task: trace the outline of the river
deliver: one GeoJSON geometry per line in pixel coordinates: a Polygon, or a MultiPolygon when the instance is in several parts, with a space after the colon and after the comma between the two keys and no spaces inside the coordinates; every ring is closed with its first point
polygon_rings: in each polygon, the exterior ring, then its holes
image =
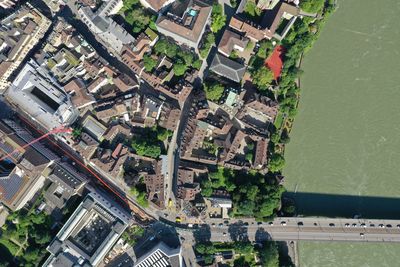
{"type": "MultiPolygon", "coordinates": [[[[313,216],[321,211],[329,211],[324,216],[341,216],[346,217],[359,214],[365,217],[400,217],[400,208],[400,136],[400,23],[398,17],[400,10],[400,0],[339,0],[337,10],[328,21],[320,37],[303,61],[302,91],[299,109],[291,135],[291,143],[286,146],[286,166],[284,172],[288,191],[296,191],[296,201],[300,211],[313,216]]],[[[396,266],[400,261],[400,245],[394,244],[326,243],[300,242],[299,250],[301,266],[396,266]]]]}

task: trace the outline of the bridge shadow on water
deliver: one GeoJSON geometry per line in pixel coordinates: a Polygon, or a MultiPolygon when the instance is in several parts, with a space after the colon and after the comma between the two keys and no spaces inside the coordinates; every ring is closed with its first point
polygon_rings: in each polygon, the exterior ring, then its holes
{"type": "Polygon", "coordinates": [[[352,218],[356,215],[360,215],[362,218],[381,219],[400,219],[400,198],[364,196],[341,195],[337,194],[308,193],[303,192],[286,192],[283,196],[294,200],[297,210],[298,215],[311,216],[339,217],[352,218]]]}

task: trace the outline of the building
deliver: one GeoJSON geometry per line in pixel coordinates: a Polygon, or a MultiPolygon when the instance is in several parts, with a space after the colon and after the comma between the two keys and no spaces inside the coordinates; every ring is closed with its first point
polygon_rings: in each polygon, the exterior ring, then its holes
{"type": "Polygon", "coordinates": [[[172,38],[177,42],[197,49],[204,32],[212,11],[212,7],[198,0],[191,0],[189,1],[176,1],[170,5],[167,11],[159,16],[156,22],[157,30],[161,33],[172,38]]]}
{"type": "Polygon", "coordinates": [[[63,87],[48,73],[46,69],[38,65],[34,60],[30,60],[22,69],[7,91],[5,95],[7,99],[10,103],[30,116],[33,120],[37,122],[43,127],[48,130],[71,124],[76,120],[79,114],[71,102],[70,97],[65,91],[63,87]]]}
{"type": "Polygon", "coordinates": [[[131,35],[121,26],[114,21],[110,16],[117,13],[123,5],[122,0],[110,0],[108,1],[104,1],[102,5],[98,9],[95,13],[89,6],[81,6],[78,10],[78,14],[80,15],[81,19],[95,35],[101,39],[110,49],[114,51],[119,55],[124,45],[128,45],[135,42],[135,38],[131,35]]]}
{"type": "Polygon", "coordinates": [[[234,50],[239,50],[237,51],[243,52],[249,42],[249,39],[238,34],[228,29],[227,28],[224,32],[224,33],[218,46],[218,50],[219,52],[227,57],[229,57],[234,50]]]}
{"type": "Polygon", "coordinates": [[[214,58],[209,68],[210,70],[211,71],[219,75],[229,79],[235,82],[240,83],[244,75],[246,70],[246,66],[242,64],[228,58],[228,57],[224,56],[221,54],[217,53],[214,58]]]}
{"type": "MultiPolygon", "coordinates": [[[[1,21],[0,36],[0,93],[4,92],[10,84],[10,78],[13,73],[21,64],[31,49],[42,39],[52,22],[48,19],[35,8],[29,4],[26,4],[12,14],[1,21]]],[[[2,3],[10,2],[2,0],[2,3]]]]}
{"type": "Polygon", "coordinates": [[[90,115],[86,117],[86,118],[82,124],[83,127],[89,134],[90,135],[98,141],[102,141],[102,137],[105,132],[106,132],[107,128],[101,123],[93,117],[90,115]]]}
{"type": "Polygon", "coordinates": [[[146,8],[148,8],[156,12],[159,12],[170,4],[174,2],[176,0],[140,0],[140,3],[146,8]]]}
{"type": "Polygon", "coordinates": [[[51,206],[52,209],[57,209],[60,211],[65,205],[68,200],[73,196],[77,194],[80,195],[83,189],[88,181],[86,177],[76,172],[73,167],[64,163],[65,164],[53,164],[45,170],[44,174],[48,179],[51,182],[44,195],[47,204],[51,206]]]}
{"type": "Polygon", "coordinates": [[[97,192],[92,192],[87,195],[83,201],[74,212],[47,248],[51,255],[42,266],[51,267],[61,266],[65,267],[80,266],[99,266],[102,260],[117,241],[129,223],[131,216],[116,203],[97,192]]]}
{"type": "MultiPolygon", "coordinates": [[[[241,14],[246,4],[247,0],[242,0],[236,15],[232,17],[229,26],[234,29],[243,33],[247,37],[257,42],[265,38],[269,39],[274,38],[280,40],[284,39],[286,35],[297,18],[301,15],[308,15],[301,13],[299,8],[282,0],[278,2],[276,1],[264,1],[260,4],[265,8],[264,14],[259,24],[246,20],[241,14]]],[[[309,14],[313,16],[315,14],[309,14]]]]}
{"type": "Polygon", "coordinates": [[[0,160],[0,188],[0,202],[10,209],[14,211],[18,210],[25,206],[28,201],[42,188],[46,179],[43,172],[52,160],[58,158],[40,144],[24,147],[34,139],[29,134],[13,121],[4,120],[0,122],[0,160]],[[6,155],[9,155],[3,160],[6,155]]]}
{"type": "Polygon", "coordinates": [[[264,138],[260,139],[262,140],[257,141],[256,148],[255,156],[253,166],[256,168],[260,169],[264,167],[267,162],[267,154],[268,144],[269,140],[264,138]]]}
{"type": "Polygon", "coordinates": [[[8,9],[13,7],[13,5],[14,7],[17,1],[15,0],[0,0],[0,7],[5,8],[3,9],[8,9]]]}
{"type": "Polygon", "coordinates": [[[65,85],[64,88],[71,96],[71,101],[74,106],[78,109],[82,109],[95,103],[96,101],[94,97],[90,94],[88,92],[85,84],[83,80],[78,78],[75,78],[65,85]]]}
{"type": "Polygon", "coordinates": [[[179,267],[184,266],[182,256],[181,246],[174,248],[169,247],[168,245],[161,241],[151,249],[139,257],[138,256],[136,261],[133,266],[136,267],[147,267],[151,266],[162,267],[179,267]]]}

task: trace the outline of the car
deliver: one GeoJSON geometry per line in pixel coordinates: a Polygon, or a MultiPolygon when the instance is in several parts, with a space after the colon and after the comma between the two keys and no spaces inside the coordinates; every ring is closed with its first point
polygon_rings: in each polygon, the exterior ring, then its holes
{"type": "Polygon", "coordinates": [[[216,224],[214,223],[211,224],[212,227],[216,227],[216,224]]]}
{"type": "Polygon", "coordinates": [[[315,222],[312,224],[315,226],[319,225],[315,222]]]}
{"type": "Polygon", "coordinates": [[[395,227],[400,228],[400,224],[396,224],[398,225],[395,227]]]}
{"type": "Polygon", "coordinates": [[[244,222],[244,225],[247,226],[250,224],[248,222],[244,222]]]}
{"type": "Polygon", "coordinates": [[[348,227],[350,227],[350,225],[351,224],[347,223],[343,226],[348,227]]]}
{"type": "Polygon", "coordinates": [[[274,225],[273,222],[268,222],[268,225],[273,226],[274,225]]]}
{"type": "Polygon", "coordinates": [[[176,217],[176,223],[180,223],[182,220],[180,217],[176,217]]]}
{"type": "Polygon", "coordinates": [[[299,226],[303,226],[305,224],[302,222],[298,222],[297,225],[299,226]]]}
{"type": "Polygon", "coordinates": [[[283,220],[280,224],[283,226],[286,226],[286,222],[284,221],[283,220]]]}
{"type": "Polygon", "coordinates": [[[360,226],[365,228],[366,227],[367,227],[365,223],[361,223],[360,226]]]}
{"type": "Polygon", "coordinates": [[[353,222],[352,227],[357,227],[357,225],[358,224],[354,223],[353,222]]]}
{"type": "Polygon", "coordinates": [[[385,228],[384,224],[379,224],[378,227],[381,228],[385,228]]]}
{"type": "Polygon", "coordinates": [[[228,225],[230,223],[228,222],[230,221],[226,220],[225,219],[224,224],[228,225]]]}
{"type": "Polygon", "coordinates": [[[264,223],[260,222],[257,222],[257,225],[262,225],[264,223]]]}
{"type": "Polygon", "coordinates": [[[372,223],[368,226],[371,227],[375,227],[375,224],[372,224],[372,223]]]}
{"type": "Polygon", "coordinates": [[[222,227],[223,227],[223,223],[221,223],[217,226],[222,227]]]}
{"type": "Polygon", "coordinates": [[[228,234],[225,232],[223,232],[223,236],[226,236],[228,234]]]}
{"type": "Polygon", "coordinates": [[[364,237],[364,233],[360,233],[360,237],[364,237]]]}
{"type": "Polygon", "coordinates": [[[386,227],[388,228],[392,228],[392,225],[391,224],[387,224],[386,227]]]}
{"type": "Polygon", "coordinates": [[[334,227],[336,225],[333,223],[329,223],[330,228],[331,227],[334,227]]]}

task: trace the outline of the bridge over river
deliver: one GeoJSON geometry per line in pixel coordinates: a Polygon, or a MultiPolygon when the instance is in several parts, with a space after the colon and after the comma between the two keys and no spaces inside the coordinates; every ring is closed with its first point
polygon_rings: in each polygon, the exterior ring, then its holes
{"type": "MultiPolygon", "coordinates": [[[[321,241],[345,241],[368,242],[400,242],[400,220],[359,219],[351,219],[299,217],[278,217],[274,221],[268,222],[258,223],[253,220],[244,219],[233,222],[227,223],[222,220],[212,220],[209,224],[203,225],[200,228],[193,231],[194,238],[198,240],[223,241],[243,241],[247,240],[259,242],[267,240],[285,241],[298,240],[321,241]]],[[[183,229],[178,232],[185,232],[183,229]]]]}

